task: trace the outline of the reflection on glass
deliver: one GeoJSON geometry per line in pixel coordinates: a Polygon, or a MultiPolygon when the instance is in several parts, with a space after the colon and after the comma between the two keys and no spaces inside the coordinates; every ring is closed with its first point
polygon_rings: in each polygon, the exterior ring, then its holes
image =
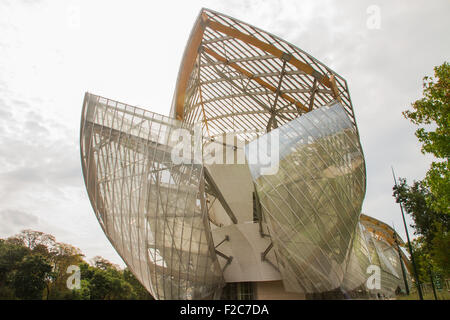
{"type": "MultiPolygon", "coordinates": [[[[357,133],[341,105],[336,102],[303,115],[266,134],[259,139],[268,141],[273,134],[278,134],[280,154],[277,173],[272,175],[262,175],[260,164],[250,163],[250,169],[261,203],[264,217],[267,221],[278,259],[280,270],[286,290],[296,292],[321,292],[331,290],[341,286],[348,263],[353,237],[358,221],[365,190],[365,175],[364,160],[357,133]]],[[[255,140],[248,144],[246,152],[248,158],[253,147],[262,141],[255,140]]]]}
{"type": "Polygon", "coordinates": [[[195,164],[173,164],[171,158],[170,132],[182,126],[176,120],[96,96],[87,93],[82,116],[81,139],[81,148],[83,171],[90,200],[100,223],[106,235],[131,270],[156,299],[190,299],[211,298],[220,291],[223,284],[222,272],[215,255],[204,203],[201,190],[204,183],[203,166],[195,164]]]}

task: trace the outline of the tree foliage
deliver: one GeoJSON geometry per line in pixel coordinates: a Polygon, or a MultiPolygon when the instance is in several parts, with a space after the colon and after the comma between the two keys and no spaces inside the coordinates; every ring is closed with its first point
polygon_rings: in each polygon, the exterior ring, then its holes
{"type": "Polygon", "coordinates": [[[128,269],[122,270],[118,266],[99,256],[95,257],[91,264],[85,262],[83,253],[77,248],[68,244],[57,242],[53,236],[39,231],[29,230],[23,230],[21,233],[7,239],[0,239],[0,299],[81,299],[85,300],[108,299],[154,299],[132,274],[128,269]],[[70,275],[67,271],[70,265],[79,266],[81,275],[81,285],[79,289],[68,289],[67,280],[70,275]]]}
{"type": "Polygon", "coordinates": [[[436,231],[435,236],[432,241],[431,250],[431,258],[437,262],[435,264],[439,270],[437,271],[446,276],[450,276],[450,238],[449,229],[445,227],[444,228],[442,224],[438,223],[436,225],[436,231]]]}
{"type": "Polygon", "coordinates": [[[13,282],[16,297],[20,299],[42,299],[43,290],[46,286],[46,279],[50,274],[52,267],[42,255],[38,254],[32,254],[24,257],[24,259],[18,264],[18,268],[13,276],[13,282]]]}
{"type": "Polygon", "coordinates": [[[434,68],[434,77],[424,76],[423,87],[423,98],[416,101],[412,104],[412,110],[403,111],[403,115],[413,123],[420,126],[415,133],[417,137],[422,144],[421,152],[433,154],[438,160],[432,162],[431,166],[424,180],[424,184],[429,188],[433,198],[427,198],[427,201],[434,210],[449,214],[450,192],[450,181],[448,160],[450,153],[450,64],[446,62],[434,68]]]}
{"type": "Polygon", "coordinates": [[[423,181],[414,181],[412,185],[408,185],[406,179],[400,178],[400,183],[393,188],[396,201],[402,204],[408,214],[412,216],[414,222],[415,234],[419,236],[413,241],[415,258],[419,267],[419,276],[426,277],[429,268],[446,276],[450,275],[450,217],[449,206],[450,188],[448,159],[450,152],[450,134],[449,130],[450,118],[450,65],[447,61],[434,68],[434,77],[425,76],[423,80],[423,97],[412,104],[412,110],[403,111],[403,115],[414,124],[419,126],[415,133],[416,136],[422,144],[421,152],[431,154],[435,157],[423,181]]]}
{"type": "Polygon", "coordinates": [[[423,236],[426,243],[430,245],[437,231],[436,224],[438,223],[446,229],[448,230],[450,226],[450,216],[444,213],[435,210],[426,200],[434,197],[422,181],[414,181],[411,187],[408,185],[406,179],[400,178],[398,185],[393,187],[394,193],[397,203],[402,203],[403,206],[406,212],[412,216],[414,222],[415,234],[423,236]]]}

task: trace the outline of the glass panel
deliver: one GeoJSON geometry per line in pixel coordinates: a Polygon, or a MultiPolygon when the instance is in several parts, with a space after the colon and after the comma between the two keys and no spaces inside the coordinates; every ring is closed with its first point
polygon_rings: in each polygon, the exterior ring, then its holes
{"type": "Polygon", "coordinates": [[[342,106],[338,103],[334,103],[303,115],[251,142],[246,147],[246,154],[261,203],[263,214],[267,222],[277,255],[280,270],[286,290],[296,292],[321,292],[333,290],[341,285],[348,263],[353,237],[358,221],[365,190],[365,173],[364,160],[357,133],[342,106]],[[279,167],[274,174],[264,174],[265,164],[255,162],[255,150],[260,151],[262,146],[268,146],[267,150],[279,141],[279,159],[272,157],[272,167],[279,167]]]}
{"type": "Polygon", "coordinates": [[[181,127],[181,123],[169,118],[149,112],[143,112],[137,108],[93,95],[87,94],[82,118],[81,145],[83,172],[90,200],[101,225],[108,238],[131,270],[156,299],[190,299],[211,298],[223,285],[222,272],[216,257],[208,223],[202,190],[204,183],[203,166],[195,164],[173,164],[171,158],[172,147],[169,138],[172,131],[181,127]]]}

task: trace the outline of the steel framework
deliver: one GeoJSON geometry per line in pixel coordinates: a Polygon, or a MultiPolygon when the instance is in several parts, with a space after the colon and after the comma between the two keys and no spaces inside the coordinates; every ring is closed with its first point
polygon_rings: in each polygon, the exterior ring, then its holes
{"type": "MultiPolygon", "coordinates": [[[[350,291],[362,287],[367,279],[367,266],[375,264],[382,269],[382,289],[385,294],[391,294],[402,285],[401,266],[394,240],[395,231],[376,219],[360,214],[366,186],[365,164],[352,104],[346,81],[332,70],[294,45],[246,23],[208,9],[202,9],[191,32],[181,63],[169,117],[88,93],[84,98],[80,136],[82,169],[89,198],[103,231],[130,269],[156,299],[194,299],[219,298],[222,287],[228,282],[282,280],[286,291],[304,293],[324,292],[338,288],[350,291]],[[194,161],[185,155],[181,163],[173,159],[180,141],[172,138],[184,129],[191,137],[187,144],[191,147],[200,140],[200,161],[194,161]],[[252,162],[253,150],[277,143],[276,172],[265,174],[261,162],[252,162]],[[210,160],[223,152],[243,161],[225,165],[210,160]],[[200,127],[199,140],[194,133],[200,127]],[[232,134],[231,142],[223,137],[232,134]]],[[[409,267],[408,259],[400,252],[405,264],[409,267]]]]}

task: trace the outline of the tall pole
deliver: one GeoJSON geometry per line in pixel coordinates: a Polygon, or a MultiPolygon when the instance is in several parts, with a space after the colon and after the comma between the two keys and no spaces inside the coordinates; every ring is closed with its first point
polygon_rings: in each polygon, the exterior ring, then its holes
{"type": "MultiPolygon", "coordinates": [[[[402,215],[403,222],[408,243],[409,251],[411,256],[411,260],[413,267],[418,292],[420,301],[424,299],[423,298],[421,286],[418,275],[417,268],[415,263],[414,256],[411,243],[410,240],[406,222],[402,204],[400,200],[399,202],[400,206],[402,215]]],[[[393,167],[391,167],[395,185],[397,188],[397,183],[393,167]]]]}
{"type": "Polygon", "coordinates": [[[394,240],[396,244],[398,253],[399,255],[399,259],[401,267],[403,277],[404,281],[406,294],[408,295],[410,294],[406,274],[405,267],[403,263],[402,256],[397,238],[397,237],[394,225],[393,226],[394,232],[393,234],[394,240]]]}
{"type": "Polygon", "coordinates": [[[428,269],[428,270],[431,282],[433,293],[436,301],[437,300],[438,300],[434,283],[433,275],[431,270],[431,266],[429,264],[428,269]]]}

